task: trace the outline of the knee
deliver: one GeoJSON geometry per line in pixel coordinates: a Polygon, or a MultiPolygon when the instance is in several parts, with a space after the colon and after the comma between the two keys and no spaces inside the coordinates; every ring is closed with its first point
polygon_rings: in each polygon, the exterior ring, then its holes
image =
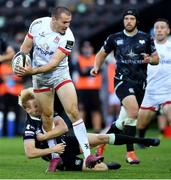
{"type": "Polygon", "coordinates": [[[131,108],[130,111],[129,109],[127,113],[129,118],[136,119],[137,119],[138,113],[138,107],[133,107],[135,108],[131,108]]]}

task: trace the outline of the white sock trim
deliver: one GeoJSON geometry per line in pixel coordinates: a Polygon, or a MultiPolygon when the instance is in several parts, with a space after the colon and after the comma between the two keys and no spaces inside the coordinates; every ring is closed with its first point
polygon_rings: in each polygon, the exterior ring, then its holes
{"type": "Polygon", "coordinates": [[[81,120],[78,120],[71,125],[76,126],[84,122],[83,119],[79,119],[81,120]]]}
{"type": "Polygon", "coordinates": [[[121,108],[118,118],[115,123],[116,127],[121,130],[123,130],[124,126],[125,117],[126,119],[127,117],[127,113],[124,107],[125,106],[121,106],[121,108]]]}
{"type": "Polygon", "coordinates": [[[114,144],[115,140],[115,134],[107,134],[109,138],[109,144],[114,144]]]}

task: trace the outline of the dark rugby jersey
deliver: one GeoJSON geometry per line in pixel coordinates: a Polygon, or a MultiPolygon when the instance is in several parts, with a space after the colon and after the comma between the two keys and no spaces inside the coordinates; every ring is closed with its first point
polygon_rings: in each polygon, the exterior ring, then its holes
{"type": "MultiPolygon", "coordinates": [[[[82,170],[82,168],[83,160],[76,156],[81,153],[80,152],[79,144],[72,130],[72,128],[67,134],[56,138],[57,144],[61,143],[65,143],[66,145],[64,153],[59,156],[62,158],[64,166],[64,170],[73,170],[75,171],[80,170],[78,171],[82,170]]],[[[23,136],[24,141],[25,140],[31,139],[35,140],[35,144],[36,148],[45,149],[45,148],[49,148],[47,141],[41,141],[41,142],[36,139],[36,132],[39,131],[43,132],[42,129],[42,122],[41,120],[37,118],[31,117],[27,114],[27,119],[25,124],[25,128],[23,136]]],[[[51,159],[51,154],[47,155],[42,157],[42,158],[47,161],[50,161],[51,159]]]]}
{"type": "Polygon", "coordinates": [[[39,131],[43,132],[42,129],[42,123],[40,119],[31,117],[27,114],[27,119],[25,123],[25,128],[24,132],[23,137],[24,140],[31,139],[35,140],[35,144],[36,148],[45,149],[43,148],[48,148],[48,146],[47,141],[43,141],[41,142],[37,140],[36,136],[36,132],[39,131]]]}
{"type": "Polygon", "coordinates": [[[129,79],[134,81],[141,82],[145,81],[147,74],[146,75],[147,68],[147,64],[142,64],[143,58],[142,52],[150,55],[154,52],[156,51],[154,43],[151,39],[149,35],[141,31],[139,31],[133,36],[127,36],[123,31],[115,34],[112,34],[108,37],[103,46],[106,53],[111,53],[109,52],[114,51],[114,55],[116,60],[117,69],[116,67],[116,77],[125,79],[129,79]]]}

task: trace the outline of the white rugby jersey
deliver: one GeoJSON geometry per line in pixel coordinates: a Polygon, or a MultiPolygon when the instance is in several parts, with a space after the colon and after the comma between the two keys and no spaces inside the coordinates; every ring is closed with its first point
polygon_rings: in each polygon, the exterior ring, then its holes
{"type": "Polygon", "coordinates": [[[167,41],[163,44],[158,44],[155,42],[156,49],[159,56],[159,64],[157,65],[152,65],[148,64],[147,75],[147,85],[146,90],[151,94],[160,94],[171,93],[171,42],[169,41],[167,41]]]}
{"type": "MultiPolygon", "coordinates": [[[[59,49],[66,54],[69,55],[74,45],[75,40],[72,32],[69,27],[64,34],[62,34],[55,32],[53,32],[50,27],[51,18],[49,17],[45,17],[34,20],[30,26],[29,31],[27,35],[28,37],[33,39],[34,46],[33,55],[33,61],[32,63],[33,67],[38,67],[47,64],[51,59],[54,53],[57,49],[59,49]]],[[[60,63],[52,73],[53,75],[55,71],[59,69],[68,68],[68,56],[66,56],[60,63]]],[[[46,74],[45,72],[44,75],[46,74]]],[[[46,73],[49,74],[51,73],[46,73]]]]}

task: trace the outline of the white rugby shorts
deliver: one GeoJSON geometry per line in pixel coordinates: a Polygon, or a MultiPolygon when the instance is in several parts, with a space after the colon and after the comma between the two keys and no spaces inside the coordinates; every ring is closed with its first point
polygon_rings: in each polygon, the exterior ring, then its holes
{"type": "Polygon", "coordinates": [[[67,83],[68,83],[72,82],[70,74],[68,69],[64,69],[59,71],[57,69],[56,71],[52,73],[52,75],[48,77],[46,74],[41,74],[33,75],[33,78],[32,79],[34,92],[41,92],[50,91],[52,89],[58,90],[60,87],[67,83]],[[55,76],[54,74],[55,72],[55,76]]]}
{"type": "Polygon", "coordinates": [[[150,109],[148,110],[158,111],[161,105],[162,106],[163,106],[167,104],[171,104],[171,93],[167,94],[158,94],[156,95],[148,93],[148,91],[146,91],[144,97],[140,108],[143,109],[148,109],[146,110],[150,109]]]}

